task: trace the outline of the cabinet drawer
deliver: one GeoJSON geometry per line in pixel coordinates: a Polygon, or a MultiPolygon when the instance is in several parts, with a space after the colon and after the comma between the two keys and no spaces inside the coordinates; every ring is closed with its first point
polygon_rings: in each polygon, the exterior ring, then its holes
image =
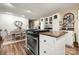
{"type": "Polygon", "coordinates": [[[54,46],[56,41],[56,38],[55,38],[48,36],[44,35],[40,35],[40,45],[43,45],[54,46]]]}
{"type": "Polygon", "coordinates": [[[66,40],[65,40],[67,45],[73,46],[71,45],[73,45],[74,37],[73,32],[68,32],[66,35],[66,40]]]}
{"type": "Polygon", "coordinates": [[[40,54],[43,55],[48,55],[56,53],[54,51],[55,46],[56,38],[55,38],[48,36],[44,35],[40,35],[40,54]]]}
{"type": "Polygon", "coordinates": [[[41,48],[40,53],[40,55],[51,55],[55,54],[55,53],[54,49],[53,49],[49,47],[44,47],[46,48],[41,48]]]}

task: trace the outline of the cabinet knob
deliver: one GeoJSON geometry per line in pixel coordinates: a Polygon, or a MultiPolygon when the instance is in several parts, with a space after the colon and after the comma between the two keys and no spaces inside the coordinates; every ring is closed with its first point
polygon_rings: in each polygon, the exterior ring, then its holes
{"type": "Polygon", "coordinates": [[[46,53],[46,51],[43,52],[46,53]]]}
{"type": "Polygon", "coordinates": [[[46,42],[46,40],[43,41],[46,42]]]}

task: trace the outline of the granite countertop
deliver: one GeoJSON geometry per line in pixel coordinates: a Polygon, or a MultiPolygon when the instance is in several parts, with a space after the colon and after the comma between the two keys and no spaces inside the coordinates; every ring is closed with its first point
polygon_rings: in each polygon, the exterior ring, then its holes
{"type": "Polygon", "coordinates": [[[58,32],[44,32],[40,33],[40,34],[49,36],[58,38],[58,37],[62,36],[68,32],[60,31],[56,31],[58,32]]]}

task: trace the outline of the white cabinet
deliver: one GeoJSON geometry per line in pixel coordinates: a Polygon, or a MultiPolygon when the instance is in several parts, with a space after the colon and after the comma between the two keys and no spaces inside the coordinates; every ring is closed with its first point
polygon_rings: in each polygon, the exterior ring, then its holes
{"type": "Polygon", "coordinates": [[[55,31],[59,31],[60,30],[60,26],[59,22],[61,21],[60,16],[60,15],[61,14],[57,13],[55,14],[54,14],[51,16],[43,18],[40,19],[40,29],[50,28],[50,30],[55,31]]]}
{"type": "Polygon", "coordinates": [[[52,16],[48,17],[42,18],[40,20],[40,29],[48,29],[48,28],[52,29],[52,24],[53,20],[52,22],[52,16]]]}
{"type": "Polygon", "coordinates": [[[59,20],[60,22],[60,15],[61,14],[57,13],[52,16],[53,18],[53,24],[52,29],[53,27],[52,31],[59,31],[60,29],[59,20]]]}
{"type": "Polygon", "coordinates": [[[67,36],[64,35],[58,38],[53,37],[44,35],[40,35],[40,55],[59,55],[57,54],[61,55],[59,54],[65,54],[64,50],[65,52],[65,37],[67,36]]]}
{"type": "Polygon", "coordinates": [[[68,33],[66,35],[66,45],[73,46],[74,36],[73,31],[68,31],[68,33]]]}
{"type": "Polygon", "coordinates": [[[54,51],[53,50],[55,47],[56,38],[55,38],[48,36],[44,35],[40,35],[40,54],[44,55],[48,54],[51,55],[49,54],[54,54],[54,51]]]}
{"type": "Polygon", "coordinates": [[[42,19],[40,19],[40,28],[42,31],[45,27],[44,24],[45,26],[45,21],[42,17],[42,19]]]}
{"type": "Polygon", "coordinates": [[[64,55],[65,53],[65,45],[66,35],[64,35],[56,39],[55,48],[54,50],[56,55],[64,55]]]}

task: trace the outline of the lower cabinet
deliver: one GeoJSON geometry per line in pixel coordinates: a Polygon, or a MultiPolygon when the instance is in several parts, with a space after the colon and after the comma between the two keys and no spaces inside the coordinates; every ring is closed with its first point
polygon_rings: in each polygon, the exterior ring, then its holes
{"type": "Polygon", "coordinates": [[[58,38],[53,37],[44,35],[40,35],[40,55],[59,55],[57,54],[61,55],[59,54],[65,54],[65,51],[64,53],[65,49],[65,38],[63,36],[58,38]]]}
{"type": "Polygon", "coordinates": [[[65,35],[67,36],[66,39],[66,43],[65,41],[66,45],[73,46],[74,36],[74,35],[73,31],[67,31],[69,32],[65,35]]]}

